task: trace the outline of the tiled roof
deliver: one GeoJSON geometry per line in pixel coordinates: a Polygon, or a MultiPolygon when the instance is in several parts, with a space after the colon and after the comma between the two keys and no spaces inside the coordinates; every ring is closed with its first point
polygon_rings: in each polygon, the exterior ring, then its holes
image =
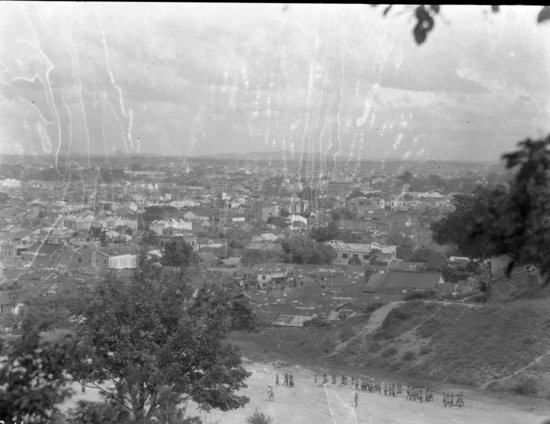
{"type": "Polygon", "coordinates": [[[441,277],[441,273],[431,272],[419,272],[397,271],[391,271],[386,274],[386,277],[383,286],[384,288],[423,289],[431,289],[435,288],[441,277]]]}

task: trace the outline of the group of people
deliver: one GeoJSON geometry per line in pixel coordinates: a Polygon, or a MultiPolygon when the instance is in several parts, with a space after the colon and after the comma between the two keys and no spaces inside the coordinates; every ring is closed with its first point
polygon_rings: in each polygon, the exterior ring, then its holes
{"type": "MultiPolygon", "coordinates": [[[[294,379],[292,374],[285,373],[283,377],[284,378],[283,383],[286,386],[290,388],[294,388],[295,387],[294,383],[294,379]]],[[[267,397],[268,395],[268,401],[273,402],[274,402],[274,390],[273,386],[269,385],[268,388],[267,397]]],[[[276,374],[275,381],[275,386],[280,386],[280,379],[278,374],[276,374]]]]}
{"type": "MultiPolygon", "coordinates": [[[[391,396],[396,397],[401,395],[403,391],[403,387],[400,383],[386,382],[382,384],[381,380],[370,377],[361,377],[351,376],[351,388],[356,390],[353,398],[355,407],[357,407],[359,398],[357,391],[382,394],[382,390],[385,396],[391,396]]],[[[407,399],[412,401],[427,402],[433,402],[434,398],[433,391],[431,388],[426,389],[419,387],[411,386],[407,386],[406,393],[407,399]]],[[[463,394],[456,394],[443,393],[443,401],[444,407],[456,407],[460,409],[464,407],[463,394]]],[[[294,388],[294,379],[292,374],[285,373],[283,383],[287,387],[294,388]]],[[[271,384],[268,388],[268,401],[274,402],[274,390],[271,384]]],[[[348,385],[348,376],[342,375],[340,381],[340,385],[348,385]]],[[[322,385],[328,384],[329,378],[329,374],[325,373],[322,376],[322,385]]],[[[336,375],[331,375],[331,381],[333,385],[338,384],[338,379],[336,375]]],[[[279,375],[276,373],[275,382],[275,386],[279,386],[280,382],[279,375]]],[[[317,386],[318,381],[317,372],[314,377],[314,381],[317,386]]]]}
{"type": "Polygon", "coordinates": [[[424,389],[419,387],[409,386],[407,388],[407,399],[413,401],[425,402],[429,402],[433,401],[433,389],[424,389]]]}
{"type": "MultiPolygon", "coordinates": [[[[284,376],[284,380],[283,384],[288,387],[293,388],[295,387],[294,383],[294,379],[292,374],[285,373],[284,376]]],[[[275,383],[276,386],[279,386],[280,384],[279,376],[280,375],[276,374],[275,383]]]]}
{"type": "MultiPolygon", "coordinates": [[[[359,377],[351,376],[351,387],[364,392],[384,394],[384,396],[391,396],[395,397],[400,396],[403,392],[403,387],[401,383],[387,382],[382,383],[381,380],[370,377],[359,377]]],[[[427,402],[434,402],[434,397],[433,389],[429,388],[425,389],[420,387],[411,386],[407,386],[406,391],[407,399],[412,401],[427,402]]],[[[445,407],[457,407],[461,409],[464,407],[463,394],[456,395],[443,393],[443,403],[445,407]]],[[[340,385],[348,385],[348,376],[342,375],[340,381],[340,385]]],[[[325,373],[322,377],[322,385],[328,384],[329,376],[325,373]]],[[[331,381],[333,385],[338,384],[338,379],[336,375],[331,375],[331,381]]],[[[358,395],[356,391],[354,398],[355,407],[358,403],[358,395]]],[[[315,373],[314,380],[316,385],[318,382],[318,375],[315,373]]]]}
{"type": "Polygon", "coordinates": [[[443,403],[444,407],[451,407],[449,408],[456,407],[462,409],[464,406],[463,394],[462,393],[456,394],[456,399],[454,394],[443,393],[443,403]]]}

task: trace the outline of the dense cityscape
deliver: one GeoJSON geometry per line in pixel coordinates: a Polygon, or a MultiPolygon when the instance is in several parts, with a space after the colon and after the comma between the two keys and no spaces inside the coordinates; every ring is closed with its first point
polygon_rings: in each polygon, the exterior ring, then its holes
{"type": "Polygon", "coordinates": [[[0,424],[329,424],[550,423],[550,317],[550,190],[550,79],[549,6],[496,6],[317,4],[80,3],[0,2],[0,424]]]}

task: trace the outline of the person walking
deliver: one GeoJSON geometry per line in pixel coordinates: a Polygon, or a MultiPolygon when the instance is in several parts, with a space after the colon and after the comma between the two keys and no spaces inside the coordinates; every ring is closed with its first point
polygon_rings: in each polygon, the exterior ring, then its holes
{"type": "Polygon", "coordinates": [[[358,395],[357,390],[354,395],[354,402],[356,409],[358,406],[358,395]]]}
{"type": "Polygon", "coordinates": [[[279,378],[278,374],[276,374],[276,377],[275,382],[276,386],[279,386],[280,385],[279,378]]]}

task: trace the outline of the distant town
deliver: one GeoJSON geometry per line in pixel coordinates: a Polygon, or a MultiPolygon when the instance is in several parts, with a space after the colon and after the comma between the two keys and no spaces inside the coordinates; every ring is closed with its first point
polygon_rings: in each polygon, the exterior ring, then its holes
{"type": "Polygon", "coordinates": [[[0,168],[1,314],[14,313],[37,295],[54,300],[59,294],[80,286],[93,285],[110,273],[123,275],[137,266],[139,254],[162,256],[167,243],[180,239],[193,250],[189,269],[195,285],[213,281],[235,296],[246,299],[265,325],[300,326],[311,319],[338,320],[360,312],[365,305],[408,299],[430,294],[434,298],[458,301],[478,294],[488,280],[503,277],[505,265],[488,261],[472,265],[469,258],[454,255],[432,241],[431,224],[453,209],[451,201],[455,194],[470,194],[476,186],[506,182],[511,177],[497,165],[435,162],[339,162],[323,174],[319,163],[307,164],[280,161],[198,158],[122,157],[63,160],[55,166],[53,157],[29,157],[5,161],[0,168]],[[292,292],[302,292],[305,286],[315,288],[307,298],[296,298],[292,292]]]}

